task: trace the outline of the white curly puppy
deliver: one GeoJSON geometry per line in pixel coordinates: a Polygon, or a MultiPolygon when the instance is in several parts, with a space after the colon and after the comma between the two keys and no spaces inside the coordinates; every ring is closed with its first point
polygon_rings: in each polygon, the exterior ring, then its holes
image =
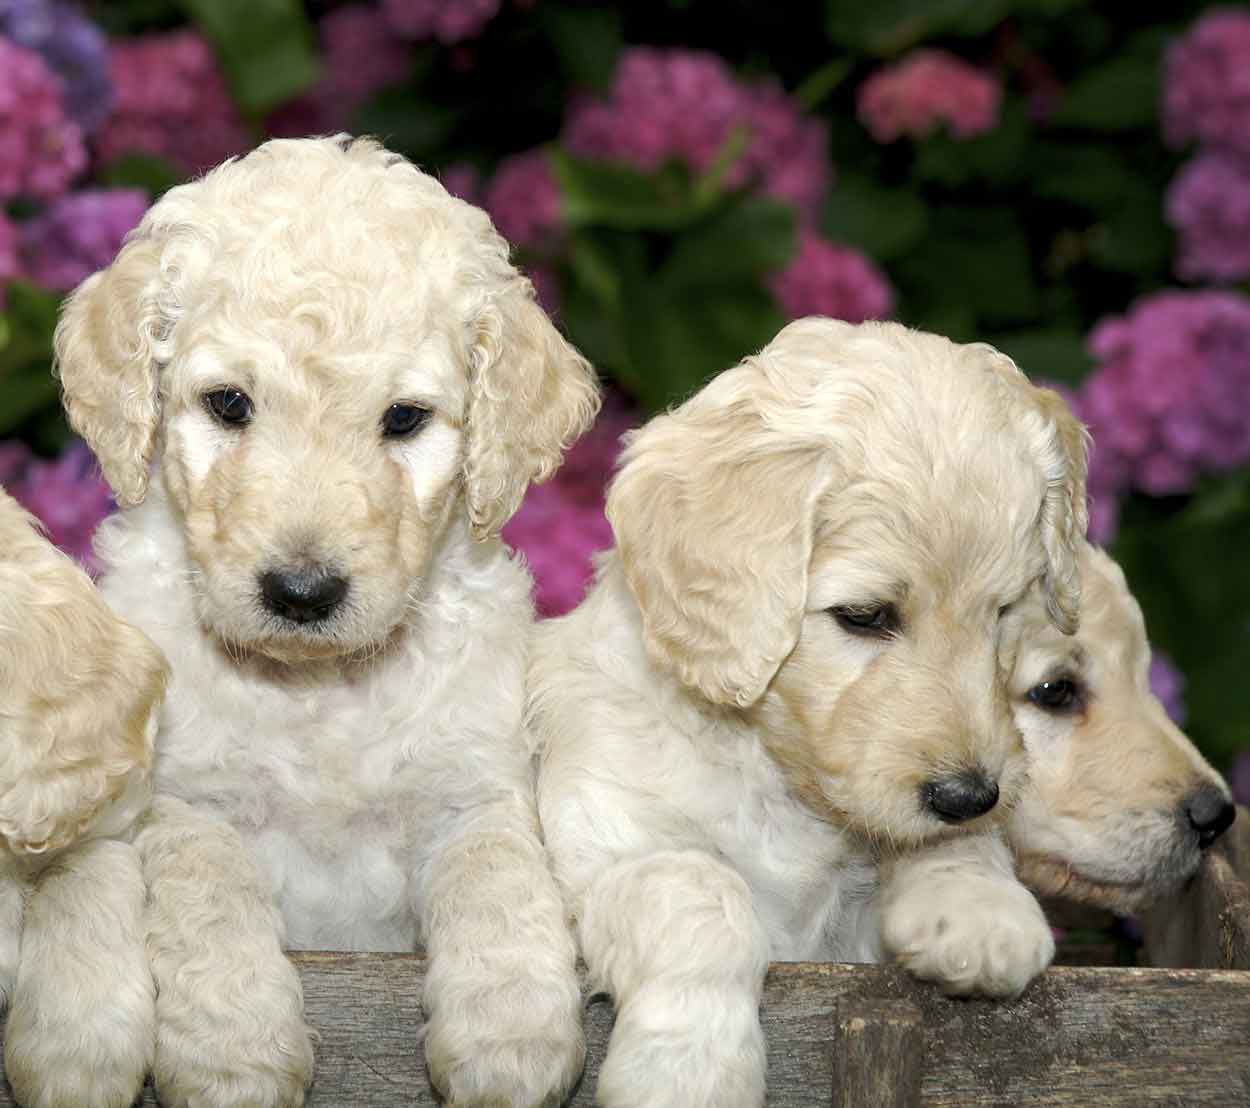
{"type": "Polygon", "coordinates": [[[151,899],[149,946],[158,989],[155,1081],[165,1105],[299,1105],[313,1067],[298,981],[281,948],[428,950],[426,1058],[435,1084],[456,1104],[529,1105],[558,1100],[579,1073],[583,1051],[573,945],[539,837],[523,714],[523,683],[532,617],[527,574],[495,537],[531,483],[552,473],[564,448],[592,419],[599,399],[589,366],[554,330],[484,213],[448,195],[438,182],[369,140],[278,140],[168,193],[147,215],[109,269],[88,279],[69,300],[55,340],[67,408],[126,509],[105,524],[98,541],[106,597],[166,649],[173,672],[154,769],[158,799],[139,839],[151,899]]]}
{"type": "Polygon", "coordinates": [[[1236,814],[1227,785],[1174,723],[1149,688],[1150,652],[1143,617],[1119,567],[1104,553],[1083,542],[1079,560],[1082,582],[1082,624],[1074,636],[1063,636],[1046,619],[1040,604],[1020,605],[1020,647],[1011,683],[1016,719],[1028,753],[1030,781],[1007,824],[1021,879],[1040,893],[1089,903],[1124,913],[1133,913],[1172,891],[1195,873],[1204,851],[1231,825],[1236,814]]]}
{"type": "Polygon", "coordinates": [[[1047,964],[1054,947],[1039,906],[1014,877],[997,814],[1021,791],[1025,760],[1006,691],[1014,650],[1004,615],[1041,578],[1053,620],[1071,631],[1078,606],[1073,543],[1084,524],[1084,442],[1080,427],[1054,395],[1031,387],[1010,361],[987,346],[961,346],[893,324],[807,319],[789,325],[758,355],[719,376],[690,401],[633,434],[607,500],[618,548],[603,559],[597,583],[578,611],[540,628],[531,669],[531,715],[542,752],[538,802],[547,839],[595,983],[614,997],[618,1016],[596,1094],[602,1104],[726,1108],[763,1102],[765,1059],[757,1008],[769,959],[875,960],[888,950],[954,992],[1016,993],[1047,964]],[[887,869],[880,921],[876,920],[878,863],[887,869]]]}
{"type": "Polygon", "coordinates": [[[0,785],[0,1009],[10,1006],[5,1035],[5,1073],[20,1103],[31,1108],[124,1108],[134,1101],[151,1061],[154,1032],[154,988],[144,949],[144,893],[139,857],[131,840],[136,819],[146,804],[158,708],[167,673],[160,652],[143,634],[111,613],[84,572],[39,534],[33,520],[0,489],[0,785]]]}

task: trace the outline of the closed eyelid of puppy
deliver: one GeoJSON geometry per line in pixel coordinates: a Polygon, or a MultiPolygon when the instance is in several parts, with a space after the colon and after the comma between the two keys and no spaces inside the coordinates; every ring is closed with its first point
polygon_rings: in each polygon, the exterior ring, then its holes
{"type": "Polygon", "coordinates": [[[805,605],[817,505],[834,478],[828,449],[777,430],[766,416],[766,405],[785,401],[775,393],[781,387],[748,362],[722,375],[693,400],[634,433],[607,497],[607,514],[614,530],[627,580],[640,608],[646,645],[653,659],[715,703],[744,707],[756,702],[796,642],[805,605]]]}

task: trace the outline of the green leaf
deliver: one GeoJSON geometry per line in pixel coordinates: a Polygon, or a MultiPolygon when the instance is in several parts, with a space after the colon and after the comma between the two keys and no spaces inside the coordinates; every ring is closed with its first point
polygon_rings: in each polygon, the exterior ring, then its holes
{"type": "Polygon", "coordinates": [[[1130,54],[1116,58],[1081,75],[1068,86],[1051,121],[1054,125],[1105,133],[1142,129],[1154,129],[1157,125],[1159,93],[1159,60],[1157,55],[1142,56],[1130,54]]]}
{"type": "Polygon", "coordinates": [[[917,176],[951,187],[960,187],[970,180],[979,179],[999,184],[1019,178],[1026,172],[1027,162],[1026,156],[1031,130],[1024,105],[1015,99],[1004,104],[999,124],[990,132],[968,139],[958,139],[943,131],[939,131],[917,143],[915,169],[917,176]]]}
{"type": "Polygon", "coordinates": [[[573,228],[596,225],[631,230],[674,230],[689,225],[707,208],[707,202],[696,202],[693,185],[688,174],[679,166],[672,164],[655,173],[645,174],[625,166],[574,159],[559,149],[551,154],[552,169],[560,186],[566,224],[573,228]]]}
{"type": "Polygon", "coordinates": [[[917,190],[910,188],[891,188],[879,185],[869,178],[850,171],[839,171],[838,180],[826,203],[824,215],[824,229],[830,238],[859,248],[878,262],[888,262],[906,252],[925,235],[928,224],[928,212],[917,190]]]}
{"type": "Polygon", "coordinates": [[[619,11],[606,7],[574,8],[542,3],[535,8],[532,16],[552,41],[569,85],[598,92],[606,92],[611,81],[623,43],[622,17],[619,11]]]}
{"type": "Polygon", "coordinates": [[[110,162],[98,174],[101,183],[111,187],[126,188],[141,188],[154,200],[183,180],[184,176],[178,169],[163,159],[148,154],[125,154],[110,162]]]}
{"type": "Polygon", "coordinates": [[[997,25],[1010,9],[1012,0],[853,0],[827,0],[826,28],[834,42],[857,51],[882,56],[896,54],[922,41],[943,33],[978,35],[997,25]]]}
{"type": "Polygon", "coordinates": [[[759,284],[766,275],[784,267],[793,256],[795,249],[795,218],[793,209],[777,202],[766,200],[746,200],[733,205],[721,215],[709,219],[679,236],[660,274],[660,280],[674,296],[691,289],[717,289],[736,284],[759,284]]]}
{"type": "Polygon", "coordinates": [[[376,135],[388,148],[401,153],[416,163],[438,164],[440,151],[463,120],[459,111],[433,104],[419,95],[408,85],[382,91],[355,112],[351,121],[353,133],[376,135]]]}
{"type": "Polygon", "coordinates": [[[183,6],[211,40],[240,110],[255,119],[310,87],[320,74],[312,28],[299,0],[181,0],[183,6]]]}

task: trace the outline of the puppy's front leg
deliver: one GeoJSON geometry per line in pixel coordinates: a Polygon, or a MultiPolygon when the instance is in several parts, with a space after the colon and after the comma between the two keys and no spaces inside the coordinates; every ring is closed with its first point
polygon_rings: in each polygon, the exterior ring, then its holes
{"type": "Polygon", "coordinates": [[[283,922],[237,832],[225,822],[171,798],[157,798],[148,812],[137,840],[149,891],[148,951],[157,988],[154,1078],[164,1108],[299,1108],[313,1073],[313,1055],[298,974],[282,951],[283,922]]]}
{"type": "Polygon", "coordinates": [[[50,863],[35,881],[23,924],[19,973],[5,1036],[5,1070],[18,1101],[27,1108],[126,1108],[136,1099],[152,1060],[155,1022],[154,989],[144,943],[144,889],[139,856],[133,845],[110,839],[81,843],[50,863]]]}
{"type": "Polygon", "coordinates": [[[429,958],[425,998],[428,1019],[424,1046],[432,1081],[451,1105],[521,1108],[560,1104],[578,1077],[584,1060],[581,999],[574,944],[532,815],[520,803],[475,812],[432,857],[422,881],[423,923],[429,958]]]}
{"type": "Polygon", "coordinates": [[[883,862],[882,937],[887,950],[918,977],[937,981],[951,995],[1017,996],[1050,962],[1055,952],[1052,932],[1036,899],[1015,877],[1010,850],[996,833],[957,838],[883,862]]]}
{"type": "Polygon", "coordinates": [[[691,850],[662,852],[619,862],[595,879],[581,905],[580,926],[584,957],[597,984],[613,995],[618,1013],[597,1089],[597,1101],[608,1108],[754,1108],[764,1101],[766,1054],[758,1009],[770,946],[745,882],[738,874],[704,852],[691,850]]]}

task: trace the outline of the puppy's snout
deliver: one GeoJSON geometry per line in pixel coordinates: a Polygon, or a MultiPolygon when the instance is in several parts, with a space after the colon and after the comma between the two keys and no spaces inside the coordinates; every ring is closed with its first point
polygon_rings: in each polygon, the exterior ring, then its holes
{"type": "Polygon", "coordinates": [[[339,606],[347,594],[349,586],[348,580],[317,566],[316,568],[268,571],[260,577],[260,590],[265,606],[276,615],[295,623],[302,624],[322,621],[330,617],[339,606]]]}
{"type": "Polygon", "coordinates": [[[921,797],[923,805],[944,822],[957,823],[973,819],[990,811],[997,804],[999,797],[998,783],[980,770],[967,770],[962,772],[932,779],[921,786],[921,797]]]}
{"type": "Polygon", "coordinates": [[[1219,788],[1209,784],[1201,786],[1186,796],[1181,805],[1182,822],[1197,833],[1199,847],[1204,849],[1212,845],[1233,823],[1236,815],[1235,807],[1219,788]]]}

